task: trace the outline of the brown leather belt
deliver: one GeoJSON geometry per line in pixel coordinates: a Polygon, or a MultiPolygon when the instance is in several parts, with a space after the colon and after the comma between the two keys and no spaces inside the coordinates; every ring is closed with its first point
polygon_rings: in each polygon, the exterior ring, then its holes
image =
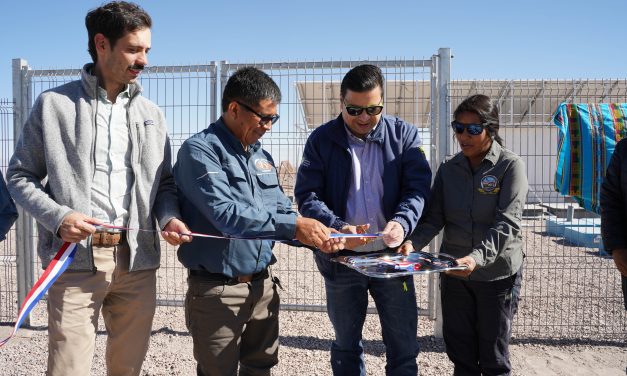
{"type": "Polygon", "coordinates": [[[112,247],[116,246],[120,244],[124,238],[124,232],[97,232],[92,235],[92,245],[98,247],[112,247]]]}

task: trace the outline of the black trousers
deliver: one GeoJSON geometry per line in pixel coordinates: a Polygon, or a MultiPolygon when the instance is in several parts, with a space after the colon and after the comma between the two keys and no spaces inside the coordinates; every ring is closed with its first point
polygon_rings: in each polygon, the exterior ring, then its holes
{"type": "Polygon", "coordinates": [[[511,365],[509,359],[509,342],[511,334],[511,325],[514,314],[517,308],[522,276],[522,270],[512,276],[501,280],[487,282],[469,281],[441,274],[441,292],[443,323],[443,334],[448,357],[454,364],[454,375],[509,375],[511,371],[511,365]]]}
{"type": "Polygon", "coordinates": [[[627,310],[627,277],[623,275],[622,276],[622,286],[623,296],[624,300],[625,310],[627,310]]]}

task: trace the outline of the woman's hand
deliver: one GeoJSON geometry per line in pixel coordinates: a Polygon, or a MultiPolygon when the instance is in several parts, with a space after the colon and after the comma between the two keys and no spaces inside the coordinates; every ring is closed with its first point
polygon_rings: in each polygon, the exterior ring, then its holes
{"type": "Polygon", "coordinates": [[[448,275],[457,276],[466,278],[473,272],[477,265],[475,259],[470,256],[466,256],[456,260],[458,265],[465,265],[468,267],[463,270],[453,270],[444,272],[448,275]]]}
{"type": "Polygon", "coordinates": [[[415,250],[414,248],[411,240],[406,240],[406,241],[402,243],[400,247],[397,249],[397,253],[401,253],[402,255],[407,256],[407,255],[415,250]]]}

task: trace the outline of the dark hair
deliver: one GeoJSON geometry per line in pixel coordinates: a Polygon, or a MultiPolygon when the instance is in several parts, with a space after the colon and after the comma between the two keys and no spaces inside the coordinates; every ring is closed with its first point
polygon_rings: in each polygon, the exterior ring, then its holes
{"type": "Polygon", "coordinates": [[[101,33],[108,39],[112,49],[118,40],[128,33],[145,28],[151,28],[152,24],[151,18],[142,8],[135,4],[123,1],[113,1],[90,11],[86,16],[85,23],[88,33],[88,50],[94,63],[97,62],[97,56],[94,38],[96,34],[101,33]]]}
{"type": "Polygon", "coordinates": [[[277,104],[281,102],[281,93],[279,88],[272,78],[264,72],[254,67],[244,67],[239,69],[228,79],[222,95],[222,111],[227,112],[229,104],[233,101],[240,101],[251,106],[257,105],[261,100],[268,99],[277,104]]]}
{"type": "Polygon", "coordinates": [[[380,68],[376,66],[368,64],[360,65],[353,68],[345,75],[341,83],[340,92],[342,100],[345,96],[348,89],[354,92],[366,92],[375,89],[377,86],[381,88],[381,92],[382,98],[384,93],[384,81],[382,72],[380,68]]]}
{"type": "Polygon", "coordinates": [[[455,120],[462,112],[469,112],[477,114],[481,120],[482,123],[486,125],[486,128],[490,136],[501,145],[503,145],[503,140],[498,133],[500,125],[499,122],[499,110],[498,105],[487,96],[481,94],[477,94],[466,98],[460,103],[455,110],[453,116],[455,120]]]}

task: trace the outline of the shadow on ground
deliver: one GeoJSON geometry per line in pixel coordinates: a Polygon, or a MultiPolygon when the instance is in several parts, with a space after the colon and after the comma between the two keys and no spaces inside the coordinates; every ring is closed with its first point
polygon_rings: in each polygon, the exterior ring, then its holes
{"type": "MultiPolygon", "coordinates": [[[[280,346],[289,347],[307,350],[311,350],[328,351],[331,347],[332,340],[328,339],[322,339],[310,336],[280,336],[280,346]]],[[[421,352],[429,352],[442,353],[445,351],[443,341],[432,336],[418,337],[421,352]]],[[[382,340],[363,340],[364,351],[366,354],[374,356],[381,356],[385,354],[385,346],[382,340]]]]}

